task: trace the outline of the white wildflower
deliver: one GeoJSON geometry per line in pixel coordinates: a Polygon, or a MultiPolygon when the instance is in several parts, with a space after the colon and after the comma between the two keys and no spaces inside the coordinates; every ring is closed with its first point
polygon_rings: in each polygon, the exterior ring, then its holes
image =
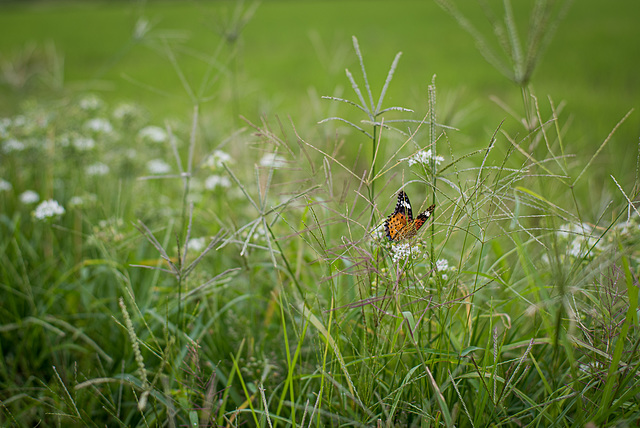
{"type": "Polygon", "coordinates": [[[84,151],[93,149],[95,146],[95,140],[92,138],[88,137],[84,137],[78,136],[80,137],[76,137],[73,141],[73,145],[77,150],[84,151]]]}
{"type": "Polygon", "coordinates": [[[386,235],[385,229],[384,228],[384,224],[379,224],[378,226],[372,229],[371,228],[370,234],[372,238],[379,241],[383,240],[387,240],[386,235]]]}
{"type": "Polygon", "coordinates": [[[223,163],[226,164],[232,163],[233,160],[229,154],[223,151],[219,150],[215,150],[211,155],[209,155],[205,161],[205,165],[212,169],[222,168],[223,163]]]}
{"type": "Polygon", "coordinates": [[[397,244],[392,247],[392,258],[394,263],[398,263],[398,261],[402,260],[406,260],[410,258],[415,260],[423,257],[422,251],[418,245],[411,246],[409,242],[404,243],[397,244]]]}
{"type": "Polygon", "coordinates": [[[189,240],[187,245],[188,245],[189,250],[192,250],[198,252],[202,251],[205,247],[205,240],[204,236],[199,238],[193,238],[189,240]]]}
{"type": "Polygon", "coordinates": [[[171,166],[161,159],[154,159],[147,162],[146,166],[149,172],[153,174],[166,174],[171,171],[171,166]]]}
{"type": "Polygon", "coordinates": [[[436,270],[440,272],[446,271],[449,267],[448,260],[444,259],[438,259],[436,263],[436,270]]]}
{"type": "Polygon", "coordinates": [[[97,110],[103,106],[103,101],[95,95],[91,94],[82,98],[79,102],[79,106],[82,110],[89,111],[97,110]]]}
{"type": "Polygon", "coordinates": [[[12,188],[12,184],[9,182],[1,178],[0,179],[0,191],[10,191],[12,188]]]}
{"type": "Polygon", "coordinates": [[[429,165],[433,159],[436,165],[440,164],[444,161],[444,157],[437,155],[430,149],[426,150],[428,151],[421,150],[416,153],[408,158],[402,159],[407,161],[410,167],[411,166],[418,163],[420,164],[429,165]]]}
{"type": "Polygon", "coordinates": [[[65,209],[57,201],[50,199],[51,200],[46,200],[40,203],[33,212],[34,217],[39,220],[44,220],[48,218],[59,216],[65,213],[65,209]]]}
{"type": "Polygon", "coordinates": [[[207,190],[213,190],[217,187],[227,188],[231,187],[231,183],[228,177],[224,176],[214,175],[210,175],[205,181],[204,185],[207,190]]]}
{"type": "Polygon", "coordinates": [[[80,196],[75,196],[71,198],[68,203],[69,207],[79,207],[83,205],[84,203],[84,201],[82,197],[80,196]]]}
{"type": "Polygon", "coordinates": [[[0,118],[0,138],[2,138],[6,137],[9,133],[9,129],[11,125],[11,119],[9,118],[0,118]]]}
{"type": "Polygon", "coordinates": [[[560,237],[565,238],[571,237],[575,235],[582,236],[589,236],[592,230],[591,226],[585,223],[578,224],[574,224],[566,223],[568,224],[561,225],[558,230],[556,234],[560,237]]]}
{"type": "Polygon", "coordinates": [[[32,204],[38,202],[40,199],[39,195],[34,191],[30,190],[28,190],[20,194],[19,199],[23,204],[32,204]]]}
{"type": "Polygon", "coordinates": [[[27,124],[27,118],[23,115],[18,115],[14,117],[12,122],[14,127],[21,127],[27,124]]]}
{"type": "Polygon", "coordinates": [[[106,119],[102,118],[95,118],[88,120],[85,124],[85,128],[97,133],[109,133],[113,132],[113,127],[110,122],[106,119]]]}
{"type": "Polygon", "coordinates": [[[569,254],[574,257],[576,258],[580,258],[584,256],[586,254],[586,250],[587,250],[584,246],[584,240],[583,240],[579,238],[573,240],[569,248],[569,254]]]}
{"type": "Polygon", "coordinates": [[[87,175],[94,176],[101,176],[105,175],[109,173],[110,169],[106,164],[99,162],[97,162],[93,164],[86,167],[85,171],[87,175]]]}
{"type": "Polygon", "coordinates": [[[275,168],[281,168],[286,166],[286,159],[283,157],[274,153],[266,153],[260,160],[260,165],[264,167],[275,168]]]}
{"type": "Polygon", "coordinates": [[[68,133],[64,133],[56,136],[56,140],[57,144],[61,147],[67,147],[71,145],[71,137],[68,133]]]}
{"type": "Polygon", "coordinates": [[[133,117],[138,114],[138,109],[134,105],[127,103],[124,103],[117,105],[113,112],[113,117],[118,120],[122,120],[128,118],[133,117]]]}
{"type": "Polygon", "coordinates": [[[87,194],[83,196],[74,196],[69,200],[68,205],[70,207],[81,207],[91,203],[93,203],[97,201],[97,196],[94,194],[87,194]]]}
{"type": "Polygon", "coordinates": [[[160,143],[168,141],[168,135],[166,131],[162,128],[157,126],[147,126],[139,131],[138,136],[140,139],[154,143],[160,143]]]}
{"type": "Polygon", "coordinates": [[[14,139],[8,139],[10,140],[6,140],[3,144],[3,151],[6,153],[16,152],[23,151],[26,147],[26,145],[22,142],[18,140],[14,139]]]}

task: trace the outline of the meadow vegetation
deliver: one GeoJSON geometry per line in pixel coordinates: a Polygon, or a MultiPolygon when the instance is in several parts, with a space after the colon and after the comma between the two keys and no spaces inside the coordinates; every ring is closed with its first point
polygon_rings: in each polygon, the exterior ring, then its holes
{"type": "MultiPolygon", "coordinates": [[[[402,67],[415,68],[415,49],[383,55],[376,48],[377,36],[329,38],[323,32],[310,32],[307,42],[324,65],[309,84],[295,71],[296,56],[275,49],[263,73],[291,86],[267,97],[254,96],[264,88],[246,77],[254,52],[252,24],[291,3],[225,3],[211,9],[201,6],[215,36],[196,40],[164,28],[145,15],[176,4],[104,6],[114,16],[133,9],[130,36],[102,42],[119,48],[97,67],[89,83],[69,84],[64,48],[53,44],[29,45],[6,55],[3,51],[2,90],[7,94],[0,119],[0,422],[7,426],[629,426],[640,419],[638,276],[640,274],[640,155],[632,95],[609,96],[603,103],[627,106],[598,135],[599,126],[571,119],[571,103],[539,91],[533,83],[557,36],[574,11],[585,12],[569,1],[504,2],[481,11],[462,10],[447,0],[433,2],[441,30],[478,46],[476,82],[466,82],[479,100],[440,88],[469,70],[437,71],[418,92],[402,67]],[[436,204],[433,218],[413,238],[391,243],[383,233],[401,188],[411,197],[414,215],[436,204]],[[132,62],[119,78],[152,95],[126,98],[110,81],[122,63],[132,62]],[[148,57],[130,54],[142,46],[165,60],[164,67],[149,68],[148,57]],[[499,86],[490,103],[473,83],[499,86]]],[[[10,13],[25,18],[39,12],[13,8],[10,13]]],[[[304,45],[283,33],[283,44],[304,45]]]]}

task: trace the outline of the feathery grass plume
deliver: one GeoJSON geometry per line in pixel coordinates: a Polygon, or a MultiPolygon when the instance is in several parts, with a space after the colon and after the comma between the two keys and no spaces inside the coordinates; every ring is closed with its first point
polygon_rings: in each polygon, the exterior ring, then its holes
{"type": "Polygon", "coordinates": [[[436,0],[437,4],[458,21],[459,25],[473,37],[480,52],[488,62],[505,76],[521,87],[527,86],[542,55],[552,39],[561,21],[566,15],[573,0],[552,1],[542,0],[535,0],[530,16],[530,26],[525,46],[523,46],[514,17],[511,1],[507,0],[503,1],[504,13],[503,21],[496,16],[489,4],[483,1],[481,5],[486,18],[490,24],[501,52],[496,50],[491,43],[455,5],[452,0],[436,0]]]}
{"type": "MultiPolygon", "coordinates": [[[[371,158],[369,171],[364,174],[366,178],[365,182],[369,190],[369,200],[373,202],[375,193],[375,179],[377,175],[376,160],[382,149],[382,155],[386,151],[379,146],[382,140],[382,128],[394,130],[402,135],[407,135],[402,131],[384,124],[383,114],[391,111],[408,112],[413,112],[413,110],[398,106],[383,108],[383,104],[386,93],[391,82],[401,55],[401,51],[396,55],[391,65],[377,102],[375,102],[366,71],[363,58],[357,38],[353,35],[352,39],[354,49],[359,61],[367,97],[363,94],[362,90],[349,70],[344,70],[359,101],[353,101],[336,97],[324,96],[322,98],[349,104],[364,112],[368,118],[361,123],[372,126],[370,132],[349,120],[338,117],[331,117],[321,120],[319,124],[334,120],[342,121],[367,136],[371,141],[371,158]]],[[[372,213],[374,212],[372,205],[372,213]]]]}
{"type": "MultiPolygon", "coordinates": [[[[135,356],[135,360],[138,367],[138,375],[141,382],[141,386],[144,392],[148,389],[150,385],[147,376],[147,371],[144,363],[144,359],[140,350],[137,335],[123,298],[119,298],[119,304],[123,316],[126,329],[128,333],[132,348],[135,356]]],[[[143,411],[147,402],[142,400],[139,403],[139,410],[143,411]]]]}
{"type": "Polygon", "coordinates": [[[478,49],[487,62],[506,77],[520,87],[525,115],[522,122],[526,130],[530,132],[540,125],[536,123],[532,105],[530,81],[538,64],[541,60],[543,53],[550,43],[560,23],[568,12],[573,0],[562,0],[558,1],[540,0],[535,1],[531,11],[527,38],[524,47],[519,33],[510,0],[503,1],[504,15],[501,20],[486,1],[481,2],[481,6],[487,20],[491,26],[496,40],[492,42],[457,8],[452,0],[436,0],[437,4],[454,18],[462,28],[472,36],[478,49]]]}

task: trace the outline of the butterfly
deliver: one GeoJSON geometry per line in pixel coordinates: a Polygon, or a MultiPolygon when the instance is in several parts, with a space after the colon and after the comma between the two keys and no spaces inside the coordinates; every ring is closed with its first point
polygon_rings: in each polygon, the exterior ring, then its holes
{"type": "Polygon", "coordinates": [[[435,205],[432,205],[414,219],[413,217],[411,204],[408,197],[404,191],[399,191],[397,202],[394,212],[385,220],[384,226],[386,237],[390,240],[395,242],[415,236],[420,228],[424,225],[434,212],[435,205]]]}

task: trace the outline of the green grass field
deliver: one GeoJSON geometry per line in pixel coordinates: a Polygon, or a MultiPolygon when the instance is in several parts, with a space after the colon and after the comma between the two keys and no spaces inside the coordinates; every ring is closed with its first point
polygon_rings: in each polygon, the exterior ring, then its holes
{"type": "Polygon", "coordinates": [[[479,3],[458,2],[459,11],[445,11],[447,2],[404,1],[244,2],[54,2],[12,3],[0,5],[0,347],[0,426],[376,426],[445,427],[524,426],[635,426],[640,418],[638,279],[640,273],[639,128],[640,3],[634,2],[563,2],[488,2],[495,19],[491,25],[479,3]],[[401,188],[411,197],[413,217],[435,204],[433,216],[422,226],[395,200],[401,188]],[[474,37],[460,26],[467,21],[477,30],[474,37]]]}

